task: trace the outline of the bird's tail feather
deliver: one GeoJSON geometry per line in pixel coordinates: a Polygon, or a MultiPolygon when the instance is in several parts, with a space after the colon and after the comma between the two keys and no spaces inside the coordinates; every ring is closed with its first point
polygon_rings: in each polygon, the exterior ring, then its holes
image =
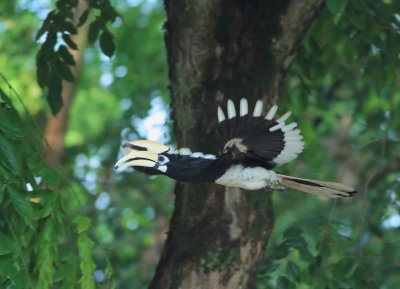
{"type": "Polygon", "coordinates": [[[282,185],[289,188],[301,191],[319,196],[328,198],[351,197],[358,193],[354,188],[338,183],[314,180],[299,178],[283,175],[278,174],[278,176],[282,185]]]}

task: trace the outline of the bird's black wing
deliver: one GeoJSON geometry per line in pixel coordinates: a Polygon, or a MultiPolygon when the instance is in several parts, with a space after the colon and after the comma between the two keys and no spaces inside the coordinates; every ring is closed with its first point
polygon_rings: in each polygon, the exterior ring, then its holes
{"type": "Polygon", "coordinates": [[[263,118],[262,115],[263,102],[259,100],[256,104],[253,113],[249,115],[248,108],[248,104],[246,99],[241,99],[240,104],[239,115],[237,115],[235,107],[232,101],[228,99],[227,106],[227,118],[222,109],[218,106],[218,119],[219,123],[216,129],[216,138],[221,151],[221,156],[236,161],[247,162],[251,162],[269,167],[286,163],[292,161],[303,149],[304,143],[299,129],[295,129],[297,125],[296,123],[285,124],[285,120],[290,116],[290,112],[285,114],[277,120],[274,117],[278,107],[275,104],[263,118]]]}

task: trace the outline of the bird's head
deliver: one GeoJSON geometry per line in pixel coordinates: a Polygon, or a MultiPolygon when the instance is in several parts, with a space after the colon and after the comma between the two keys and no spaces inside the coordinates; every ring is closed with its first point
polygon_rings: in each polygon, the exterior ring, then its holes
{"type": "Polygon", "coordinates": [[[166,173],[170,160],[166,153],[170,150],[170,148],[162,144],[153,141],[145,140],[138,140],[125,143],[122,147],[127,151],[126,155],[119,159],[115,165],[115,169],[129,166],[141,169],[143,169],[149,173],[153,172],[157,172],[166,173]]]}

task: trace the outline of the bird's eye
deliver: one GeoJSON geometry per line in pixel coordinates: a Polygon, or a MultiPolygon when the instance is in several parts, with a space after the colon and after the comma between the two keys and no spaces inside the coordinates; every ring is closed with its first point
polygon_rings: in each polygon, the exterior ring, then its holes
{"type": "Polygon", "coordinates": [[[158,163],[159,165],[163,165],[169,161],[169,159],[165,156],[162,155],[158,156],[158,163]]]}

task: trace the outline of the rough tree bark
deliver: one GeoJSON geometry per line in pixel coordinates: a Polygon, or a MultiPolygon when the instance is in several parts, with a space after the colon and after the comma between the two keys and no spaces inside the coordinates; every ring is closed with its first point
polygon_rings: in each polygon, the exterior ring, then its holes
{"type": "MultiPolygon", "coordinates": [[[[316,1],[313,5],[307,0],[280,1],[244,0],[212,0],[200,1],[166,0],[167,19],[166,28],[166,42],[169,65],[170,84],[175,132],[180,146],[190,147],[196,151],[217,153],[213,135],[216,120],[216,106],[224,104],[229,97],[237,103],[242,96],[248,98],[251,104],[262,97],[268,105],[278,102],[284,84],[286,73],[296,54],[297,48],[324,2],[316,1]]],[[[214,185],[191,185],[178,183],[175,190],[176,200],[168,238],[150,288],[197,288],[253,288],[258,264],[263,256],[264,249],[273,228],[274,218],[271,203],[271,193],[265,191],[251,192],[214,185]]]]}

